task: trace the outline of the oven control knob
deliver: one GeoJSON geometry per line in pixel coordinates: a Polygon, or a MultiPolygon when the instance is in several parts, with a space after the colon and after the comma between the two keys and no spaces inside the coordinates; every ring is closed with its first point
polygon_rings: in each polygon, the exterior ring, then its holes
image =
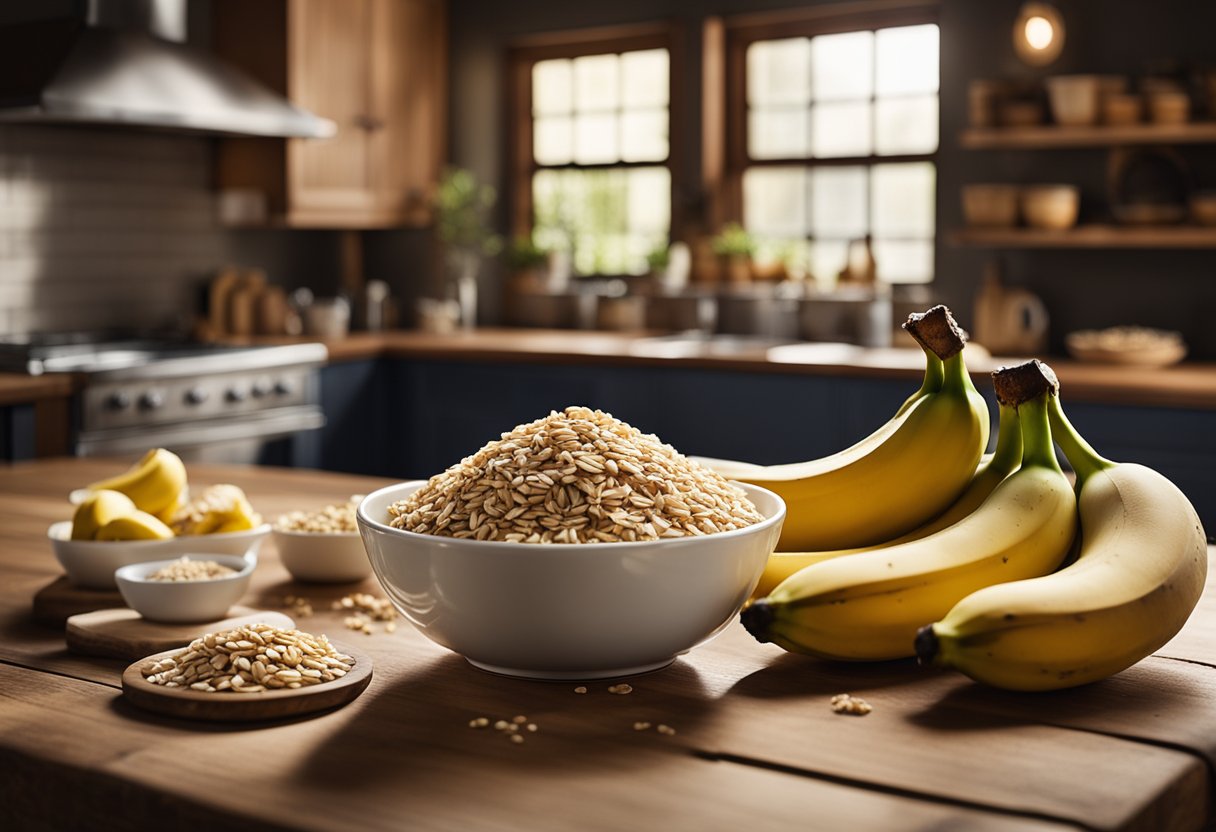
{"type": "Polygon", "coordinates": [[[224,398],[229,402],[234,403],[238,403],[242,402],[246,399],[247,395],[246,391],[240,388],[234,387],[227,390],[224,398]]]}
{"type": "Polygon", "coordinates": [[[209,397],[208,391],[204,388],[200,387],[195,387],[186,391],[184,398],[185,402],[191,405],[200,405],[206,402],[209,397]]]}
{"type": "Polygon", "coordinates": [[[121,390],[110,394],[105,401],[105,405],[107,409],[117,411],[127,409],[131,403],[129,395],[121,390]]]}
{"type": "Polygon", "coordinates": [[[292,394],[294,391],[294,386],[289,380],[278,380],[274,386],[274,391],[277,395],[284,396],[292,394]]]}
{"type": "Polygon", "coordinates": [[[251,392],[255,398],[262,398],[270,394],[272,390],[272,388],[269,382],[264,380],[258,380],[252,385],[251,392]]]}
{"type": "Polygon", "coordinates": [[[148,391],[141,395],[139,399],[139,405],[142,410],[154,410],[158,409],[164,405],[164,397],[160,392],[154,391],[148,391]]]}

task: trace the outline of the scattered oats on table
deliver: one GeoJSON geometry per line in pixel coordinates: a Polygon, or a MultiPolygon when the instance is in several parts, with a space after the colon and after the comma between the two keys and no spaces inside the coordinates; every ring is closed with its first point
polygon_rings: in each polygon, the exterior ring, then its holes
{"type": "Polygon", "coordinates": [[[373,634],[372,621],[384,621],[384,632],[395,632],[397,612],[389,600],[369,593],[356,592],[333,602],[331,608],[336,611],[344,611],[348,613],[343,622],[346,627],[369,635],[373,634]]]}
{"type": "Polygon", "coordinates": [[[675,451],[672,447],[603,412],[582,407],[572,407],[518,427],[428,481],[413,494],[389,507],[390,526],[412,532],[463,539],[531,543],[595,544],[699,536],[747,527],[764,519],[743,491],[715,472],[675,451]]]}
{"type": "Polygon", "coordinates": [[[293,617],[307,617],[312,615],[314,611],[311,601],[305,597],[299,597],[292,595],[288,595],[283,600],[283,606],[289,609],[293,617]]]}
{"type": "Polygon", "coordinates": [[[855,697],[850,694],[842,693],[832,697],[830,702],[833,712],[840,714],[863,716],[870,713],[873,709],[867,701],[859,697],[855,697]]]}

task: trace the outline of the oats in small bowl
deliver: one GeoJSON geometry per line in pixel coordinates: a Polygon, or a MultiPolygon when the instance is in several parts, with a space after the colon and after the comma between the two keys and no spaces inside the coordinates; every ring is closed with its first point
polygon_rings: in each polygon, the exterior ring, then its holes
{"type": "Polygon", "coordinates": [[[298,510],[280,517],[273,527],[272,534],[283,564],[296,580],[315,583],[348,583],[364,580],[371,572],[371,566],[359,535],[355,517],[356,506],[362,495],[356,495],[345,503],[328,505],[319,510],[309,511],[298,510]]]}
{"type": "Polygon", "coordinates": [[[114,579],[125,602],[147,620],[170,623],[208,622],[224,618],[231,607],[246,594],[257,559],[236,555],[189,554],[177,559],[125,565],[115,571],[114,579]]]}

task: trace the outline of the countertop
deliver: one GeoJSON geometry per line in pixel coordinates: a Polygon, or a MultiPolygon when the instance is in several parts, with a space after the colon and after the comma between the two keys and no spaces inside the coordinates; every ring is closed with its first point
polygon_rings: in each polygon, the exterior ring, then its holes
{"type": "MultiPolygon", "coordinates": [[[[0,468],[0,627],[0,828],[413,829],[795,829],[1176,830],[1201,828],[1213,815],[1211,767],[1216,760],[1216,590],[1211,587],[1184,631],[1157,654],[1109,680],[1076,690],[1040,695],[1002,693],[983,688],[956,674],[919,668],[911,661],[853,665],[822,662],[756,643],[736,624],[662,671],[631,679],[632,694],[610,696],[603,681],[578,696],[572,684],[530,682],[491,676],[426,640],[403,621],[394,633],[356,634],[344,629],[330,601],[359,587],[305,587],[292,584],[269,543],[254,575],[253,602],[276,609],[286,594],[308,595],[317,611],[298,625],[356,645],[376,663],[370,687],[352,705],[315,717],[246,726],[196,723],[148,715],[127,704],[118,693],[122,662],[82,658],[66,652],[62,632],[30,622],[30,597],[60,574],[44,535],[49,523],[68,517],[67,491],[122,467],[123,461],[56,459],[0,468]],[[472,717],[507,718],[523,714],[540,729],[516,746],[494,731],[469,729],[472,717]],[[841,691],[864,697],[874,706],[868,717],[833,715],[828,699],[841,691]],[[636,721],[669,724],[675,735],[633,730],[636,721]]],[[[195,465],[192,482],[235,481],[267,517],[380,486],[381,480],[315,472],[195,465]]]]}
{"type": "MultiPolygon", "coordinates": [[[[566,330],[485,328],[448,334],[402,331],[351,334],[343,338],[324,340],[333,363],[381,357],[468,361],[702,368],[758,373],[807,374],[823,376],[918,379],[923,371],[923,357],[916,348],[869,349],[841,344],[803,343],[774,346],[742,346],[726,350],[688,340],[677,341],[654,335],[566,330]]],[[[1216,363],[1190,362],[1162,369],[1084,363],[1061,357],[1048,357],[1069,400],[1117,404],[1216,410],[1216,363]]],[[[76,380],[69,376],[0,373],[0,406],[31,403],[70,396],[76,380]]],[[[978,379],[1000,366],[1023,360],[1015,357],[993,357],[974,349],[967,366],[978,379]]],[[[258,337],[225,340],[237,344],[278,344],[320,340],[306,337],[258,337]]]]}
{"type": "MultiPolygon", "coordinates": [[[[923,371],[923,356],[918,348],[869,349],[841,344],[804,343],[721,351],[713,347],[638,334],[560,330],[486,328],[445,334],[405,331],[354,333],[342,339],[325,340],[333,363],[381,356],[446,360],[704,368],[748,372],[882,378],[918,379],[923,371]]],[[[1216,409],[1216,363],[1189,362],[1162,369],[1084,363],[1061,357],[1047,357],[1068,400],[1165,407],[1216,409]]],[[[1025,358],[992,356],[977,350],[967,361],[973,375],[982,376],[1003,365],[1018,362],[1025,358]]],[[[257,338],[252,343],[282,343],[301,339],[257,338]]]]}

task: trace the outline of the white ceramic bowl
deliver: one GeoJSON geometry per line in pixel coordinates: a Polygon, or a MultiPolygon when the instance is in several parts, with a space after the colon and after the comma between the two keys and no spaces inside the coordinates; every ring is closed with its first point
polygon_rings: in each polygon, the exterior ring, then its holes
{"type": "Polygon", "coordinates": [[[317,583],[347,583],[364,580],[373,572],[370,562],[358,532],[321,533],[283,530],[275,526],[272,533],[282,564],[297,581],[317,583]]]}
{"type": "Polygon", "coordinates": [[[121,541],[75,541],[70,539],[72,521],[62,521],[49,526],[48,535],[55,555],[74,585],[94,589],[113,589],[115,585],[114,573],[117,568],[131,564],[170,559],[187,554],[255,555],[270,531],[270,524],[263,524],[251,530],[219,534],[175,537],[165,540],[121,541]]]}
{"type": "Polygon", "coordinates": [[[151,581],[146,578],[158,570],[174,563],[177,558],[122,566],[115,571],[114,578],[119,590],[128,606],[150,621],[169,623],[209,622],[225,618],[230,608],[242,598],[248,589],[250,579],[257,562],[256,557],[206,554],[187,554],[189,560],[214,561],[235,570],[235,574],[212,579],[189,581],[151,581]]]}
{"type": "Polygon", "coordinates": [[[658,669],[717,633],[732,620],[756,584],[777,542],[786,511],[780,496],[751,485],[742,486],[766,520],[747,528],[699,537],[602,544],[525,544],[463,540],[412,533],[388,526],[388,507],[424,484],[410,481],[368,494],[358,508],[357,519],[374,572],[397,609],[430,639],[461,654],[479,668],[502,674],[547,679],[589,679],[628,675],[658,669]]]}

